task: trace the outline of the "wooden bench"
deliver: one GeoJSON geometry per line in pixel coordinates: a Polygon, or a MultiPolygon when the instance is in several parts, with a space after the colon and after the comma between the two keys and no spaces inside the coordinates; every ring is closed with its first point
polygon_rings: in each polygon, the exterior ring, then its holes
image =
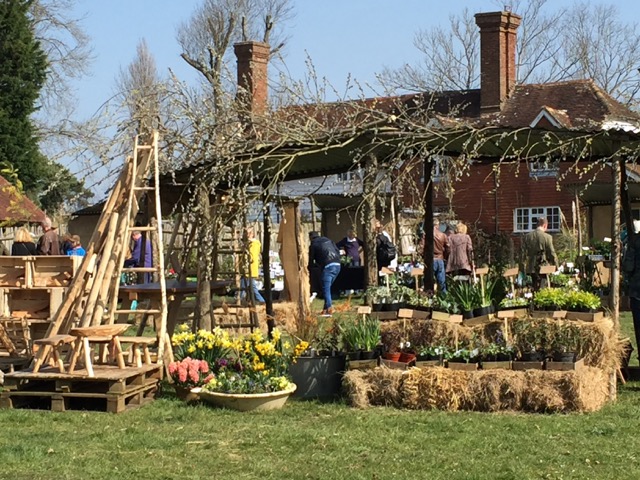
{"type": "MultiPolygon", "coordinates": [[[[115,324],[117,325],[104,325],[89,327],[72,328],[69,333],[74,337],[73,348],[68,373],[73,373],[74,370],[81,353],[84,353],[84,363],[89,377],[95,377],[93,366],[93,356],[92,345],[99,345],[103,351],[104,346],[108,346],[108,353],[112,360],[114,357],[119,368],[124,369],[125,363],[119,337],[130,325],[115,324]]],[[[100,360],[105,361],[101,351],[100,360]]]]}
{"type": "MultiPolygon", "coordinates": [[[[72,344],[76,340],[76,336],[60,334],[36,340],[33,343],[44,349],[50,349],[55,364],[61,373],[65,372],[61,349],[63,346],[72,344]]],[[[38,357],[33,368],[33,373],[37,373],[42,365],[43,362],[46,357],[46,352],[42,352],[38,357]]]]}
{"type": "Polygon", "coordinates": [[[143,363],[142,358],[144,358],[144,364],[148,365],[152,364],[151,357],[149,350],[149,347],[157,342],[157,337],[135,336],[124,336],[120,338],[120,344],[131,344],[130,359],[130,364],[140,368],[143,363]],[[140,349],[140,348],[142,348],[142,355],[140,349]]]}

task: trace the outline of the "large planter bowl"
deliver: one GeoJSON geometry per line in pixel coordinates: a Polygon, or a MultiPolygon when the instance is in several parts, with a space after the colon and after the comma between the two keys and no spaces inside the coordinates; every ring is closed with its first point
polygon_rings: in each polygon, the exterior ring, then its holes
{"type": "Polygon", "coordinates": [[[276,392],[253,394],[229,394],[216,392],[212,392],[198,388],[191,391],[198,393],[200,399],[215,406],[240,411],[269,410],[279,409],[283,407],[291,394],[297,389],[294,383],[289,389],[276,392]]]}

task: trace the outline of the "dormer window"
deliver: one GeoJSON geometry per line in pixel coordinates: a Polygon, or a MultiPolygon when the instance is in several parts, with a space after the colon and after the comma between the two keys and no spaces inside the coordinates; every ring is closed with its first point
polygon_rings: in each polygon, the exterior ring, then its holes
{"type": "Polygon", "coordinates": [[[543,177],[557,177],[559,170],[559,161],[543,160],[536,160],[528,162],[529,171],[530,177],[534,178],[543,177]]]}

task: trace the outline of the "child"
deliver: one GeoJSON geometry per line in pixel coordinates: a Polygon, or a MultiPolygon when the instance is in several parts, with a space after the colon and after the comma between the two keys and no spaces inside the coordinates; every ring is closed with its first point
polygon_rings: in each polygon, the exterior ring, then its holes
{"type": "Polygon", "coordinates": [[[81,245],[80,237],[77,235],[72,235],[71,238],[72,248],[68,251],[68,255],[73,256],[85,256],[86,252],[84,248],[81,245]]]}

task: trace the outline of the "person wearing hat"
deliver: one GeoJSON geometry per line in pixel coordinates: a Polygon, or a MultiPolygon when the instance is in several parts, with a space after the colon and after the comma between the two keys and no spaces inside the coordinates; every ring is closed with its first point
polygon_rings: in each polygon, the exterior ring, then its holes
{"type": "Polygon", "coordinates": [[[309,249],[309,268],[316,266],[320,267],[321,271],[321,277],[322,289],[324,297],[324,306],[321,315],[330,316],[333,312],[331,292],[331,287],[340,272],[341,267],[340,262],[340,253],[337,247],[333,241],[326,237],[322,237],[318,232],[313,231],[309,233],[310,246],[309,249]]]}
{"type": "Polygon", "coordinates": [[[37,250],[37,255],[61,255],[60,248],[59,238],[56,230],[52,227],[52,223],[50,217],[45,217],[41,223],[42,228],[44,232],[38,241],[37,250]]]}

